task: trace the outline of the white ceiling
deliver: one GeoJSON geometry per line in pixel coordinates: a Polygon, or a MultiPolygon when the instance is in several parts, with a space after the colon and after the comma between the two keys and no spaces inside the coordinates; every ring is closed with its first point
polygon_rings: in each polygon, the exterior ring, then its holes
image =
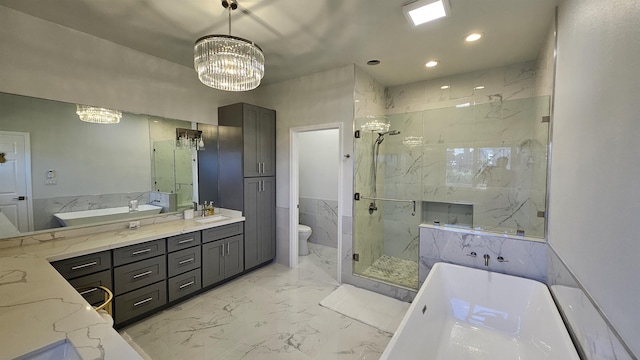
{"type": "MultiPolygon", "coordinates": [[[[552,22],[557,0],[450,0],[451,16],[417,27],[411,27],[402,12],[402,5],[409,0],[238,0],[240,8],[232,13],[232,35],[247,38],[261,46],[265,53],[266,65],[264,84],[279,82],[299,76],[355,63],[363,68],[383,84],[389,86],[436,78],[535,59],[552,22]],[[479,30],[486,35],[478,42],[468,45],[463,41],[466,34],[479,30]],[[428,70],[424,65],[429,58],[441,61],[439,66],[428,70]],[[369,59],[380,59],[381,65],[366,66],[369,59]]],[[[196,39],[207,34],[228,34],[228,15],[218,0],[0,0],[1,5],[189,67],[193,67],[193,45],[196,39]]]]}

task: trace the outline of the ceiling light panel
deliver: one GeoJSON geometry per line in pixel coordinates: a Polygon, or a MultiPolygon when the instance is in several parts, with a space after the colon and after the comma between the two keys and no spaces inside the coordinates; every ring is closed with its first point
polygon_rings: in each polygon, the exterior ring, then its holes
{"type": "Polygon", "coordinates": [[[408,20],[414,27],[425,23],[448,15],[448,7],[447,0],[419,0],[403,6],[403,11],[408,20]]]}

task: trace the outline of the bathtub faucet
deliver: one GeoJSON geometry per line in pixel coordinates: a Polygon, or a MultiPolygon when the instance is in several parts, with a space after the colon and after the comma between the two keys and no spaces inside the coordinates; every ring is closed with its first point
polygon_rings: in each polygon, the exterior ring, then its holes
{"type": "Polygon", "coordinates": [[[484,262],[485,266],[489,266],[490,255],[486,254],[484,256],[484,262]]]}

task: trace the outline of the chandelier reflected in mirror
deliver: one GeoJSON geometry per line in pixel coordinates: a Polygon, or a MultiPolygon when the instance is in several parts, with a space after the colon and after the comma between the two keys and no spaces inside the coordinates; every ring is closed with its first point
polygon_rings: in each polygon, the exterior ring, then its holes
{"type": "Polygon", "coordinates": [[[82,121],[91,123],[108,124],[115,124],[119,123],[122,116],[122,112],[118,110],[114,110],[105,108],[91,106],[87,105],[77,104],[77,109],[76,113],[82,121]]]}
{"type": "Polygon", "coordinates": [[[200,38],[196,41],[194,49],[194,67],[198,74],[198,78],[203,84],[216,89],[227,91],[246,91],[254,89],[259,86],[261,80],[264,75],[264,55],[262,49],[251,41],[239,37],[231,36],[231,11],[238,8],[236,0],[222,0],[222,6],[228,10],[229,26],[229,35],[208,35],[200,38]]]}

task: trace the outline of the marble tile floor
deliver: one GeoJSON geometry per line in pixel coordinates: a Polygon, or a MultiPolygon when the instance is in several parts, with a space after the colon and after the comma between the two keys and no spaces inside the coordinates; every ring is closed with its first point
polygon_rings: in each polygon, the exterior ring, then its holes
{"type": "Polygon", "coordinates": [[[378,359],[392,335],[320,306],[319,302],[338,287],[335,270],[336,256],[333,249],[310,243],[310,255],[301,257],[299,266],[296,270],[277,264],[272,264],[234,280],[121,330],[122,335],[129,338],[152,359],[248,359],[378,359]]]}
{"type": "Polygon", "coordinates": [[[392,257],[387,255],[383,255],[375,261],[371,266],[364,270],[361,275],[382,280],[409,288],[418,290],[418,262],[392,257]]]}

